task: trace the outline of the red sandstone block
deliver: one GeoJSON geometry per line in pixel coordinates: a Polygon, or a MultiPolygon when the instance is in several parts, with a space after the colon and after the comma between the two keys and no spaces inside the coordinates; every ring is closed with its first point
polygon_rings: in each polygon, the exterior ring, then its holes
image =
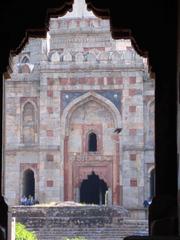
{"type": "Polygon", "coordinates": [[[136,89],[129,89],[129,96],[133,96],[136,95],[136,91],[137,93],[136,89]]]}
{"type": "Polygon", "coordinates": [[[113,83],[113,78],[111,77],[107,77],[107,84],[113,84],[114,82],[113,83]]]}
{"type": "Polygon", "coordinates": [[[129,106],[129,112],[136,112],[136,106],[129,106]]]}
{"type": "Polygon", "coordinates": [[[123,78],[121,77],[117,78],[115,78],[115,83],[118,84],[122,84],[123,82],[123,78]]]}
{"type": "Polygon", "coordinates": [[[52,90],[48,90],[47,93],[48,98],[49,97],[53,97],[53,91],[52,90]]]}
{"type": "Polygon", "coordinates": [[[54,180],[47,180],[47,187],[53,187],[54,182],[52,181],[54,180]]]}
{"type": "Polygon", "coordinates": [[[47,136],[49,137],[53,137],[54,133],[53,135],[53,130],[47,130],[47,136]]]}
{"type": "Polygon", "coordinates": [[[136,154],[130,154],[130,157],[129,157],[131,161],[136,161],[136,154]]]}
{"type": "Polygon", "coordinates": [[[47,110],[49,114],[52,114],[53,112],[53,107],[47,107],[47,110]]]}
{"type": "Polygon", "coordinates": [[[99,51],[105,51],[105,47],[90,47],[92,48],[88,47],[90,48],[84,47],[84,49],[83,47],[84,51],[89,51],[93,49],[94,50],[95,49],[99,51]]]}
{"type": "Polygon", "coordinates": [[[70,83],[69,81],[70,85],[76,85],[78,83],[78,79],[72,78],[70,78],[70,83]]]}
{"type": "Polygon", "coordinates": [[[129,83],[131,84],[135,84],[136,82],[136,77],[129,77],[129,83]]]}
{"type": "Polygon", "coordinates": [[[47,81],[48,86],[49,85],[53,85],[54,79],[52,78],[48,78],[47,81]]]}
{"type": "Polygon", "coordinates": [[[21,67],[21,72],[24,73],[30,73],[30,69],[28,65],[26,64],[21,67]]]}
{"type": "Polygon", "coordinates": [[[59,78],[59,83],[60,85],[64,85],[68,84],[68,78],[59,78]]]}
{"type": "Polygon", "coordinates": [[[130,179],[130,186],[133,187],[137,187],[137,179],[133,178],[134,179],[130,179]]]}
{"type": "Polygon", "coordinates": [[[98,84],[100,85],[104,85],[104,78],[102,77],[100,78],[98,78],[98,84]]]}
{"type": "Polygon", "coordinates": [[[97,47],[96,49],[100,51],[105,51],[105,47],[97,47]]]}
{"type": "Polygon", "coordinates": [[[83,50],[85,51],[89,51],[91,48],[84,47],[83,50]]]}
{"type": "Polygon", "coordinates": [[[129,135],[134,136],[136,135],[137,130],[135,129],[129,129],[129,135]]]}
{"type": "Polygon", "coordinates": [[[84,84],[85,82],[85,78],[79,78],[79,84],[84,84]]]}
{"type": "Polygon", "coordinates": [[[31,164],[31,165],[33,169],[37,169],[37,165],[38,164],[35,163],[31,164]]]}
{"type": "Polygon", "coordinates": [[[54,156],[51,154],[47,154],[46,156],[46,160],[52,162],[54,160],[54,156]]]}
{"type": "Polygon", "coordinates": [[[93,85],[95,84],[95,78],[89,78],[87,79],[88,83],[88,84],[93,85]]]}

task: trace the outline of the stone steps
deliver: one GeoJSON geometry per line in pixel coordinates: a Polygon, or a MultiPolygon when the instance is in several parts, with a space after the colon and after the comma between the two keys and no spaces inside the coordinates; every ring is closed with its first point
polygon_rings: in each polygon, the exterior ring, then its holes
{"type": "Polygon", "coordinates": [[[90,207],[66,208],[16,208],[13,214],[17,221],[24,223],[28,229],[34,231],[37,235],[39,240],[63,240],[67,237],[72,238],[72,237],[81,236],[85,237],[88,240],[121,240],[125,237],[131,235],[148,235],[148,224],[147,220],[136,220],[130,219],[130,215],[127,214],[127,211],[122,209],[122,207],[100,207],[94,206],[90,207]]]}
{"type": "Polygon", "coordinates": [[[130,219],[129,223],[127,220],[126,222],[122,224],[120,228],[114,227],[110,227],[90,228],[61,228],[41,229],[30,229],[33,230],[37,233],[38,237],[39,240],[54,240],[58,239],[60,240],[65,238],[66,237],[70,237],[83,236],[87,238],[88,240],[92,240],[97,239],[97,240],[104,239],[109,240],[122,239],[126,236],[131,235],[147,235],[148,231],[147,221],[143,222],[144,223],[136,221],[132,222],[130,219]]]}

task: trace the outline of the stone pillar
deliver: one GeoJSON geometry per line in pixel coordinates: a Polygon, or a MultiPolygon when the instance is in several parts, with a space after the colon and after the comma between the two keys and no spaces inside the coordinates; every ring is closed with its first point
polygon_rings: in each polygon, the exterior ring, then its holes
{"type": "Polygon", "coordinates": [[[68,136],[65,136],[64,141],[64,200],[67,201],[68,199],[68,187],[69,183],[68,178],[68,136]]]}
{"type": "Polygon", "coordinates": [[[75,195],[74,198],[75,202],[78,202],[79,204],[80,200],[80,188],[76,187],[74,191],[75,195]]]}
{"type": "Polygon", "coordinates": [[[108,188],[107,197],[107,203],[106,204],[110,206],[112,205],[112,192],[111,188],[108,188]]]}
{"type": "Polygon", "coordinates": [[[115,144],[116,148],[116,155],[115,159],[113,163],[113,177],[114,175],[113,180],[113,204],[118,204],[119,206],[120,202],[120,191],[119,174],[119,165],[120,157],[119,150],[120,142],[119,144],[120,138],[119,140],[119,135],[116,134],[114,137],[115,144]]]}

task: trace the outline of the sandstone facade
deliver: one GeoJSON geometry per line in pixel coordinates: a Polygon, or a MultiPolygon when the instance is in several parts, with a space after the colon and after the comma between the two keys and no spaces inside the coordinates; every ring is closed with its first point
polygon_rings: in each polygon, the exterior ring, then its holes
{"type": "Polygon", "coordinates": [[[82,18],[74,18],[70,17],[51,19],[50,28],[47,39],[29,39],[29,42],[21,53],[13,59],[14,63],[13,72],[10,79],[6,80],[5,87],[5,134],[6,138],[4,154],[5,164],[5,194],[10,205],[18,204],[22,195],[32,191],[35,198],[41,202],[60,201],[80,201],[82,183],[88,180],[93,173],[108,188],[108,203],[121,205],[129,209],[142,208],[144,199],[150,197],[150,177],[154,167],[154,82],[149,76],[146,60],[136,53],[128,40],[115,41],[111,37],[108,21],[89,16],[82,18]],[[95,149],[91,150],[90,144],[92,133],[95,137],[95,149]],[[35,179],[30,188],[26,186],[29,180],[35,179]],[[119,134],[114,129],[121,129],[119,134]]]}

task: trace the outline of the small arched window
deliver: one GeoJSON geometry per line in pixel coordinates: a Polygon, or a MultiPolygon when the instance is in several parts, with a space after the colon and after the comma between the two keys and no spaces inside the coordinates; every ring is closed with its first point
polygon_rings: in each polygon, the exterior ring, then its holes
{"type": "Polygon", "coordinates": [[[24,56],[21,62],[22,63],[30,63],[29,58],[26,56],[24,56]]]}
{"type": "Polygon", "coordinates": [[[91,152],[96,152],[97,150],[97,137],[95,133],[91,132],[88,137],[88,151],[91,152]]]}
{"type": "Polygon", "coordinates": [[[24,143],[28,143],[30,144],[35,143],[36,139],[35,138],[36,128],[36,124],[35,109],[33,105],[29,102],[28,102],[24,105],[23,109],[22,124],[23,124],[22,128],[23,132],[23,141],[24,143]]]}

